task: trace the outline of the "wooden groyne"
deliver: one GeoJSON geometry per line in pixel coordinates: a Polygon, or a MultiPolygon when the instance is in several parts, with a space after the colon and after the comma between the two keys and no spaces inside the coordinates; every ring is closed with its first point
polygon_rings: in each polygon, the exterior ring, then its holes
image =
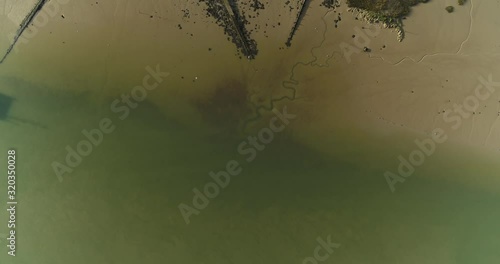
{"type": "Polygon", "coordinates": [[[295,20],[294,21],[293,26],[291,30],[288,38],[286,42],[286,46],[290,47],[294,36],[296,33],[306,13],[306,12],[311,0],[300,0],[298,4],[298,9],[299,7],[298,13],[295,20]]]}

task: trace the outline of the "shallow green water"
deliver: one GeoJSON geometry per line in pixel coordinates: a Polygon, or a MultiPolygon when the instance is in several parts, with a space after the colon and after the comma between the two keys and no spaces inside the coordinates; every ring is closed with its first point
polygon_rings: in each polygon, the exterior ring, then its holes
{"type": "MultiPolygon", "coordinates": [[[[8,256],[2,239],[4,250],[0,255],[1,263],[298,263],[313,255],[319,244],[318,238],[339,244],[323,263],[499,263],[500,253],[500,196],[415,175],[395,193],[391,193],[382,178],[383,170],[369,169],[356,162],[341,162],[318,153],[280,134],[250,163],[236,150],[243,138],[230,139],[195,131],[166,118],[151,104],[144,102],[125,120],[121,121],[109,109],[108,99],[102,104],[91,101],[84,95],[45,93],[43,87],[35,87],[18,81],[3,80],[4,87],[22,84],[24,88],[16,90],[17,99],[10,114],[44,124],[46,129],[30,125],[1,124],[1,158],[6,161],[4,149],[15,147],[18,153],[18,245],[15,259],[8,256]],[[116,129],[112,133],[105,135],[101,144],[60,182],[51,166],[54,161],[62,162],[66,154],[65,145],[75,146],[84,137],[80,130],[96,128],[104,116],[112,119],[116,129]],[[242,169],[199,214],[190,216],[190,223],[186,224],[178,208],[179,203],[192,204],[193,188],[201,188],[212,180],[207,173],[224,169],[226,162],[237,159],[242,169]]],[[[455,173],[437,166],[431,173],[441,174],[455,173]]],[[[5,190],[6,181],[1,180],[0,187],[5,190]]],[[[4,210],[0,215],[4,222],[7,216],[4,210]]],[[[2,223],[1,234],[7,228],[2,223]]]]}

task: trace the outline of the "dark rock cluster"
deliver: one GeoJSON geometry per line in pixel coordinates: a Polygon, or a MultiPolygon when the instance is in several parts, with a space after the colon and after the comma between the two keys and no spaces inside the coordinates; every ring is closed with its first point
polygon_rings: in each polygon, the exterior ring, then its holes
{"type": "Polygon", "coordinates": [[[425,3],[430,0],[348,0],[347,3],[349,7],[359,8],[365,10],[374,12],[379,13],[382,15],[396,19],[397,18],[401,18],[409,14],[411,7],[419,3],[425,3]]]}
{"type": "MultiPolygon", "coordinates": [[[[236,5],[233,1],[225,0],[199,0],[207,5],[207,16],[215,18],[218,25],[224,28],[225,34],[229,36],[229,38],[237,47],[240,52],[248,59],[254,59],[258,52],[256,41],[251,37],[245,26],[245,25],[249,24],[244,15],[240,13],[236,5]]],[[[253,4],[255,9],[260,9],[264,8],[263,4],[256,0],[253,4]]]]}
{"type": "Polygon", "coordinates": [[[323,6],[329,8],[336,8],[334,7],[338,6],[338,1],[336,0],[322,0],[324,1],[320,4],[323,6]]]}

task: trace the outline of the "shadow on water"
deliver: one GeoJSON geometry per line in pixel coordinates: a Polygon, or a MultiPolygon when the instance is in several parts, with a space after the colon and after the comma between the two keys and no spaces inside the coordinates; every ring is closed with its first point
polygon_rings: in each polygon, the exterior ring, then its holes
{"type": "Polygon", "coordinates": [[[44,125],[40,123],[22,118],[17,117],[9,116],[9,111],[15,100],[14,98],[3,94],[0,94],[0,120],[9,122],[10,123],[16,125],[29,125],[40,128],[46,129],[48,128],[44,125]]]}

